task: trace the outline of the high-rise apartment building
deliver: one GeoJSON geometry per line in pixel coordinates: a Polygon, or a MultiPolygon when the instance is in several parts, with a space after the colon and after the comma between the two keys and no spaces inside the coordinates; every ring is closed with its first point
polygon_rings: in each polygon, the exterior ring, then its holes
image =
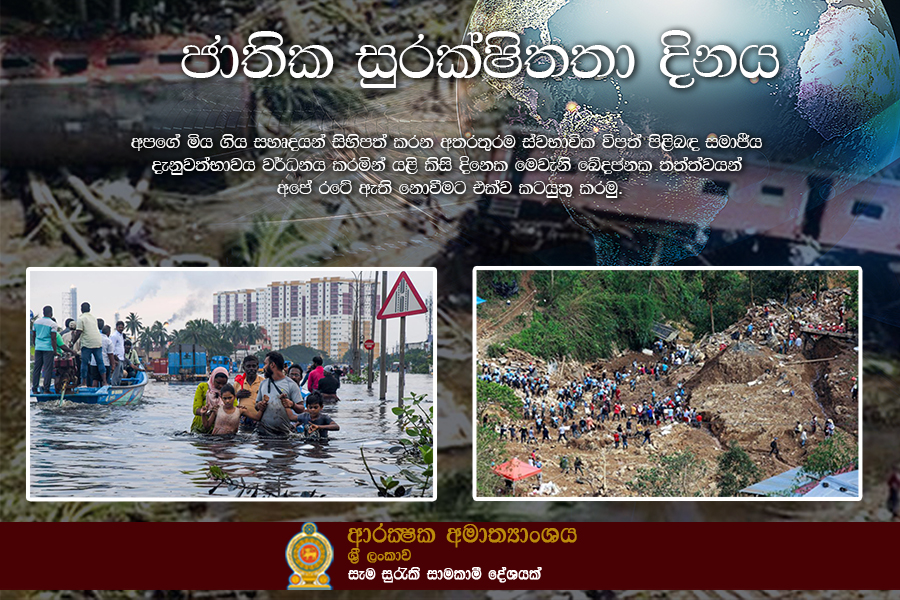
{"type": "Polygon", "coordinates": [[[325,351],[333,358],[339,360],[351,347],[354,318],[356,314],[362,323],[360,343],[372,335],[373,301],[376,311],[380,307],[381,298],[374,281],[342,277],[332,277],[298,281],[273,282],[260,288],[217,292],[213,294],[213,323],[220,324],[238,321],[244,324],[252,323],[266,330],[273,348],[278,349],[300,344],[325,351]]]}

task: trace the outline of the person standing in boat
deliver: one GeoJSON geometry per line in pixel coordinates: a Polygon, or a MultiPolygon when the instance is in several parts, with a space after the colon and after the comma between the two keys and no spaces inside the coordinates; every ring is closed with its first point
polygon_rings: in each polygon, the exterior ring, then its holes
{"type": "MultiPolygon", "coordinates": [[[[96,364],[102,364],[103,359],[102,338],[98,324],[98,319],[90,313],[91,305],[86,302],[81,304],[82,313],[76,321],[76,331],[72,339],[72,345],[81,340],[81,377],[83,386],[88,387],[88,377],[92,358],[96,364]]],[[[101,371],[101,382],[104,387],[107,383],[105,373],[101,371]]]]}
{"type": "Polygon", "coordinates": [[[259,375],[259,359],[255,355],[247,354],[242,361],[242,373],[235,377],[235,383],[237,391],[236,397],[242,409],[241,418],[241,430],[246,431],[251,431],[255,429],[259,416],[256,404],[258,393],[263,380],[259,375]]]}
{"type": "Polygon", "coordinates": [[[210,431],[212,435],[231,435],[237,432],[243,407],[235,407],[236,397],[234,388],[231,384],[226,384],[220,390],[221,398],[221,402],[216,409],[202,412],[202,428],[207,431],[210,431]]]}
{"type": "Polygon", "coordinates": [[[319,381],[318,386],[318,390],[322,396],[322,399],[326,402],[334,402],[339,400],[339,399],[336,393],[341,384],[333,372],[333,367],[330,365],[324,368],[324,375],[319,381]]]}
{"type": "Polygon", "coordinates": [[[46,305],[43,309],[43,316],[34,321],[32,326],[31,339],[34,349],[34,370],[32,376],[32,393],[37,394],[39,382],[43,381],[43,392],[48,393],[50,389],[50,384],[53,373],[54,360],[58,351],[57,340],[57,324],[52,318],[53,314],[52,307],[46,305]]]}
{"type": "Polygon", "coordinates": [[[287,437],[295,428],[290,421],[297,421],[297,414],[305,411],[299,386],[287,376],[284,370],[285,362],[283,355],[276,351],[272,351],[267,354],[264,363],[266,378],[260,387],[256,403],[259,411],[257,430],[261,437],[287,437]]]}
{"type": "MultiPolygon", "coordinates": [[[[60,329],[54,333],[56,340],[56,348],[57,354],[54,358],[53,372],[54,374],[54,389],[57,393],[61,393],[65,389],[73,389],[77,388],[79,380],[79,374],[75,367],[74,352],[72,349],[65,341],[60,329]]],[[[50,319],[56,324],[55,317],[50,319]]]]}
{"type": "Polygon", "coordinates": [[[221,396],[221,391],[228,382],[228,375],[227,370],[222,367],[218,367],[211,373],[208,381],[200,383],[196,389],[193,404],[193,410],[194,418],[191,427],[191,432],[207,433],[210,431],[204,428],[203,423],[203,415],[208,412],[212,408],[217,408],[222,403],[221,396]],[[213,401],[212,407],[209,403],[211,397],[213,401]]]}
{"type": "Polygon", "coordinates": [[[101,318],[96,321],[101,332],[101,339],[102,361],[97,361],[95,356],[90,356],[91,378],[95,388],[98,385],[106,386],[109,380],[110,368],[114,363],[113,344],[109,337],[111,329],[107,324],[106,326],[101,318]]]}
{"type": "MultiPolygon", "coordinates": [[[[76,322],[74,318],[68,318],[65,322],[64,331],[62,334],[62,338],[65,345],[71,348],[74,355],[76,379],[80,379],[81,351],[81,344],[77,342],[75,334],[76,322]]],[[[73,387],[77,387],[77,384],[73,387]]]]}
{"type": "Polygon", "coordinates": [[[113,345],[113,353],[116,359],[115,363],[112,367],[112,373],[110,377],[110,381],[111,385],[117,386],[121,384],[121,380],[123,376],[125,355],[125,339],[124,335],[125,323],[122,321],[118,321],[115,327],[115,331],[111,333],[110,338],[113,345]]]}

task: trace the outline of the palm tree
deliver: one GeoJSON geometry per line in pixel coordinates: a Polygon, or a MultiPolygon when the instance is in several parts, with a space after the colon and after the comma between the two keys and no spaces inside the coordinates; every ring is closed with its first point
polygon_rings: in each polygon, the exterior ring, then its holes
{"type": "Polygon", "coordinates": [[[232,322],[222,327],[222,333],[224,338],[235,344],[239,344],[244,342],[244,328],[240,321],[234,319],[232,322]]]}
{"type": "Polygon", "coordinates": [[[236,345],[244,346],[248,345],[246,331],[246,326],[239,322],[238,322],[233,334],[234,338],[233,339],[236,345]]]}
{"type": "Polygon", "coordinates": [[[138,315],[132,312],[126,317],[125,323],[125,327],[129,332],[132,338],[136,339],[138,334],[141,330],[143,326],[141,321],[138,315]]]}
{"type": "Polygon", "coordinates": [[[239,331],[241,327],[240,322],[235,321],[229,324],[223,324],[216,327],[211,331],[211,339],[208,344],[212,353],[219,355],[231,355],[234,350],[235,344],[235,340],[233,333],[235,325],[239,331]]]}
{"type": "Polygon", "coordinates": [[[153,336],[150,329],[144,328],[146,329],[141,330],[138,339],[137,346],[147,354],[153,350],[154,345],[154,341],[153,336]]]}
{"type": "Polygon", "coordinates": [[[165,347],[169,340],[169,335],[164,324],[159,321],[155,321],[150,329],[151,338],[155,346],[159,348],[165,347]]]}
{"type": "Polygon", "coordinates": [[[244,327],[244,339],[248,345],[255,345],[258,341],[260,339],[264,337],[263,330],[257,324],[249,323],[244,327]]]}
{"type": "Polygon", "coordinates": [[[208,341],[209,337],[209,330],[203,319],[194,319],[187,322],[184,327],[180,332],[178,339],[179,342],[201,345],[208,341]]]}

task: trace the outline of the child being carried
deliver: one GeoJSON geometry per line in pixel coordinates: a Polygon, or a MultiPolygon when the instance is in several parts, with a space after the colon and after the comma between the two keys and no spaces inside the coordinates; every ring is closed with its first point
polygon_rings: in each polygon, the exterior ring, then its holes
{"type": "Polygon", "coordinates": [[[208,405],[201,411],[203,430],[212,429],[211,435],[229,435],[237,432],[242,412],[246,411],[245,407],[235,407],[235,391],[232,385],[226,384],[219,391],[219,401],[215,408],[208,405]]]}

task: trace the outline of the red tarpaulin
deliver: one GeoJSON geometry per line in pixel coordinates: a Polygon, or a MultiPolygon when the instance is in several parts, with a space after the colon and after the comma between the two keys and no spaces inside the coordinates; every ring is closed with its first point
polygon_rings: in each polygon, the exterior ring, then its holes
{"type": "Polygon", "coordinates": [[[536,475],[541,472],[541,469],[532,466],[516,458],[510,460],[492,468],[494,473],[506,479],[513,481],[518,481],[536,475]]]}

